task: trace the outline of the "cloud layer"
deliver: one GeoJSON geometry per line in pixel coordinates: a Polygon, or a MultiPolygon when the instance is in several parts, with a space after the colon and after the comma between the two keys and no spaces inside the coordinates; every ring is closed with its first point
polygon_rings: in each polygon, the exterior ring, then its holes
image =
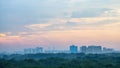
{"type": "Polygon", "coordinates": [[[9,48],[9,47],[14,50],[16,48],[18,43],[20,44],[19,47],[23,48],[29,46],[27,47],[38,45],[44,45],[45,47],[54,46],[55,46],[62,49],[64,45],[69,46],[69,45],[74,43],[78,45],[82,43],[89,44],[101,44],[101,45],[115,48],[119,48],[120,46],[119,47],[120,44],[118,40],[120,40],[120,14],[120,1],[118,0],[91,0],[42,0],[1,0],[0,3],[0,50],[5,50],[5,48],[9,48]],[[104,37],[108,37],[109,36],[108,40],[104,37]],[[9,46],[4,46],[6,45],[11,45],[9,46]],[[98,43],[96,41],[97,39],[98,43]]]}

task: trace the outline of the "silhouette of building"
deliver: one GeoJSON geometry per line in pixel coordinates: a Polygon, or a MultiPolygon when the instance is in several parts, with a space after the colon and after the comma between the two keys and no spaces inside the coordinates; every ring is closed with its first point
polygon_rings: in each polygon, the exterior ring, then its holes
{"type": "Polygon", "coordinates": [[[69,53],[69,50],[45,50],[45,53],[69,53]]]}
{"type": "Polygon", "coordinates": [[[28,49],[24,49],[24,54],[31,54],[32,53],[32,49],[30,48],[26,48],[28,49]]]}
{"type": "Polygon", "coordinates": [[[110,53],[114,52],[114,49],[110,48],[103,47],[103,53],[110,53]]]}
{"type": "Polygon", "coordinates": [[[80,52],[85,53],[86,53],[87,49],[87,47],[85,46],[81,46],[80,48],[80,52]]]}
{"type": "Polygon", "coordinates": [[[92,45],[94,46],[88,46],[87,51],[87,53],[93,53],[93,54],[97,53],[101,53],[102,51],[102,47],[100,46],[96,46],[92,45]]]}
{"type": "Polygon", "coordinates": [[[39,53],[43,53],[43,48],[41,47],[37,47],[35,48],[30,48],[24,49],[24,54],[34,54],[39,53]]]}
{"type": "Polygon", "coordinates": [[[101,46],[97,46],[94,45],[90,46],[86,47],[88,46],[81,46],[80,48],[80,52],[83,53],[94,53],[92,54],[98,53],[102,53],[102,47],[101,46]]]}
{"type": "MultiPolygon", "coordinates": [[[[56,49],[48,50],[44,50],[44,52],[42,47],[30,48],[24,49],[24,54],[30,54],[43,53],[78,53],[78,46],[72,45],[69,47],[69,50],[54,50],[56,49]]],[[[116,51],[115,50],[110,48],[104,48],[106,47],[102,48],[102,46],[90,45],[92,46],[81,46],[79,52],[83,53],[88,54],[92,53],[93,54],[108,53],[112,53],[116,51]]],[[[15,52],[18,53],[19,53],[19,52],[15,52]]],[[[20,53],[21,53],[22,52],[20,52],[20,53]]]]}
{"type": "Polygon", "coordinates": [[[74,45],[71,45],[70,48],[70,53],[78,53],[78,47],[74,45]]]}
{"type": "Polygon", "coordinates": [[[35,53],[43,53],[43,48],[41,47],[36,47],[35,49],[35,53]]]}

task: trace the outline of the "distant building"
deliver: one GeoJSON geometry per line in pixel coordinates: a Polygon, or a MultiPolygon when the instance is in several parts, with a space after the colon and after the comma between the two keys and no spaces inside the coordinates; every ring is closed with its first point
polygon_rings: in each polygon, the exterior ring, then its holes
{"type": "Polygon", "coordinates": [[[28,49],[24,49],[24,54],[31,54],[32,53],[32,49],[30,48],[26,48],[28,49]]]}
{"type": "Polygon", "coordinates": [[[104,47],[103,49],[103,53],[110,53],[114,52],[114,49],[110,48],[108,48],[104,47]]]}
{"type": "Polygon", "coordinates": [[[71,45],[70,48],[70,53],[78,53],[78,47],[74,45],[71,45]]]}
{"type": "Polygon", "coordinates": [[[81,46],[80,48],[80,52],[83,53],[90,54],[90,53],[94,54],[107,53],[113,53],[117,52],[115,53],[119,52],[114,50],[115,49],[103,47],[102,49],[102,46],[91,45],[91,46],[86,47],[88,46],[81,46]]]}
{"type": "Polygon", "coordinates": [[[43,53],[43,48],[41,47],[36,47],[35,49],[35,53],[43,53]]]}
{"type": "Polygon", "coordinates": [[[88,46],[87,51],[87,53],[91,53],[95,54],[98,53],[102,53],[102,47],[100,46],[96,46],[92,45],[94,46],[88,46]]]}
{"type": "Polygon", "coordinates": [[[87,49],[87,47],[85,46],[81,46],[80,49],[81,54],[82,53],[86,53],[87,49]]]}
{"type": "Polygon", "coordinates": [[[70,53],[69,50],[45,50],[45,53],[70,53]]]}
{"type": "Polygon", "coordinates": [[[30,48],[24,49],[24,54],[34,54],[39,53],[43,53],[43,48],[41,47],[37,47],[35,48],[30,48]]]}

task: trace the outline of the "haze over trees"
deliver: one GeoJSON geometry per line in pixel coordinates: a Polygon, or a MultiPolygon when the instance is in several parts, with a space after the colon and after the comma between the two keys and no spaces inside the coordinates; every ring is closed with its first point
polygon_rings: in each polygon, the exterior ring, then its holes
{"type": "Polygon", "coordinates": [[[17,54],[11,55],[5,55],[1,56],[0,63],[0,68],[119,68],[120,66],[120,53],[103,54],[89,54],[80,53],[76,54],[34,54],[18,55],[17,54]]]}

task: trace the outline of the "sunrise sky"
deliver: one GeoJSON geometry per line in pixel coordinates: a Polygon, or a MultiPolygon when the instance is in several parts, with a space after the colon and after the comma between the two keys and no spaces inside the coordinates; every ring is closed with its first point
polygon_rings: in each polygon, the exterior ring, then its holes
{"type": "Polygon", "coordinates": [[[23,49],[26,48],[41,46],[47,49],[54,47],[57,49],[68,49],[68,47],[72,44],[74,44],[78,46],[87,45],[100,45],[105,47],[114,48],[118,50],[120,50],[120,0],[0,0],[0,52],[6,51],[10,52],[23,49]]]}

